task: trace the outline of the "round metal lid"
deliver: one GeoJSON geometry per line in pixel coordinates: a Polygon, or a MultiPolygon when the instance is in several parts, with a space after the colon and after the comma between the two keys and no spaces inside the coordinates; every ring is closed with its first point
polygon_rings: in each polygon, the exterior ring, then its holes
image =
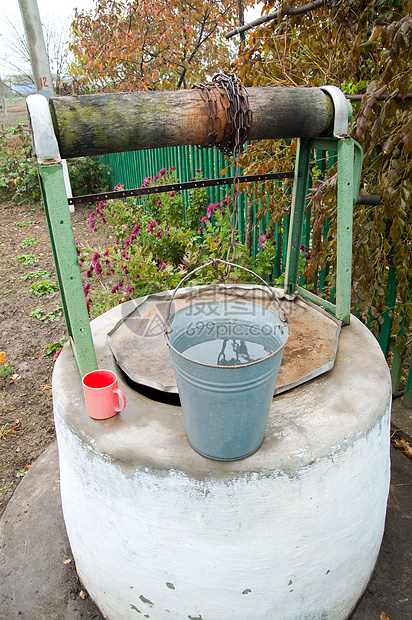
{"type": "MultiPolygon", "coordinates": [[[[118,365],[134,383],[168,393],[178,393],[168,349],[164,335],[165,321],[172,290],[135,299],[132,311],[127,303],[128,312],[114,327],[108,334],[108,343],[118,365]]],[[[326,372],[333,367],[338,344],[341,322],[321,308],[298,297],[291,299],[284,296],[282,290],[276,289],[276,293],[282,300],[282,305],[288,316],[289,338],[285,346],[282,362],[275,391],[275,395],[286,391],[326,372]]],[[[186,307],[191,307],[195,323],[197,309],[201,303],[203,317],[209,314],[212,320],[217,301],[225,301],[241,308],[242,303],[252,301],[261,305],[267,305],[270,301],[264,287],[253,285],[238,285],[217,284],[202,286],[194,286],[181,289],[174,299],[172,313],[186,307]]]]}

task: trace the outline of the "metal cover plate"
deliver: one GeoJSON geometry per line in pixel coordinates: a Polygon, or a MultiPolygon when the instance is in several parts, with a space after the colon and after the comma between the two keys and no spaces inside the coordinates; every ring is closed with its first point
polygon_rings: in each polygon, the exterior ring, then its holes
{"type": "MultiPolygon", "coordinates": [[[[168,349],[164,335],[165,320],[172,290],[135,299],[132,311],[127,303],[127,313],[113,328],[108,334],[108,343],[118,365],[133,382],[168,393],[178,393],[168,349]]],[[[328,371],[333,367],[338,344],[341,322],[322,309],[298,297],[286,299],[282,290],[275,289],[288,316],[289,338],[285,347],[276,387],[275,394],[286,391],[328,371]]],[[[194,309],[193,317],[196,322],[196,304],[208,304],[213,317],[213,303],[224,300],[249,301],[263,305],[268,305],[269,296],[263,287],[252,285],[209,285],[188,287],[180,290],[173,300],[172,313],[192,305],[194,309]]]]}

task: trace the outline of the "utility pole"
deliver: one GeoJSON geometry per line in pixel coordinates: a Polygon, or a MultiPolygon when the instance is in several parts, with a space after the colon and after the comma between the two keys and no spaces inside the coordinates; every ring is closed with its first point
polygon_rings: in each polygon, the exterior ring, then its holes
{"type": "Polygon", "coordinates": [[[37,0],[19,0],[19,5],[26,36],[30,57],[33,75],[37,92],[48,99],[54,95],[53,85],[47,52],[44,40],[43,32],[37,2],[37,0]]]}
{"type": "MultiPolygon", "coordinates": [[[[45,44],[37,0],[19,0],[19,4],[28,47],[33,75],[37,92],[42,95],[48,100],[54,96],[54,91],[48,56],[45,44]]],[[[66,160],[62,160],[63,174],[67,197],[71,199],[72,195],[66,160]]]]}

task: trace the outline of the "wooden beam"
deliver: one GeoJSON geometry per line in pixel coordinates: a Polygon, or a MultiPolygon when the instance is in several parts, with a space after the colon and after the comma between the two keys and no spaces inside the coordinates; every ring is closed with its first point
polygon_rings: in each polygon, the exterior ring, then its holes
{"type": "MultiPolygon", "coordinates": [[[[160,91],[91,95],[52,98],[49,103],[55,132],[62,158],[184,145],[199,145],[206,142],[208,116],[205,103],[198,89],[172,91],[160,91]]],[[[259,88],[248,88],[249,106],[254,116],[249,139],[271,139],[301,137],[309,138],[323,135],[331,125],[333,118],[333,104],[330,96],[319,88],[259,88]]],[[[217,109],[220,125],[217,141],[221,140],[228,129],[223,106],[219,101],[217,109]]]]}

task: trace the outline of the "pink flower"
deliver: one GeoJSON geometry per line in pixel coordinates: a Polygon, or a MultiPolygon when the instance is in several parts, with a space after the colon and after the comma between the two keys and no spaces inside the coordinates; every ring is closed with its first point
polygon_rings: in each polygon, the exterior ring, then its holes
{"type": "Polygon", "coordinates": [[[160,267],[162,271],[167,267],[165,266],[167,266],[165,262],[162,262],[161,267],[160,267]]]}
{"type": "Polygon", "coordinates": [[[170,198],[173,198],[175,194],[174,190],[173,192],[172,190],[169,195],[170,198]]]}
{"type": "Polygon", "coordinates": [[[95,271],[98,277],[101,277],[102,275],[102,269],[100,264],[98,260],[94,265],[95,271]]]}
{"type": "Polygon", "coordinates": [[[120,191],[124,189],[124,185],[119,183],[119,184],[115,186],[113,191],[120,191]]]}
{"type": "Polygon", "coordinates": [[[216,209],[217,209],[218,205],[219,204],[209,204],[207,208],[207,217],[209,220],[216,209]]]}
{"type": "Polygon", "coordinates": [[[129,296],[133,289],[133,288],[130,284],[128,284],[125,290],[125,294],[129,296]]]}
{"type": "Polygon", "coordinates": [[[149,234],[153,234],[153,229],[159,224],[154,220],[152,220],[149,225],[148,230],[149,234]]]}

